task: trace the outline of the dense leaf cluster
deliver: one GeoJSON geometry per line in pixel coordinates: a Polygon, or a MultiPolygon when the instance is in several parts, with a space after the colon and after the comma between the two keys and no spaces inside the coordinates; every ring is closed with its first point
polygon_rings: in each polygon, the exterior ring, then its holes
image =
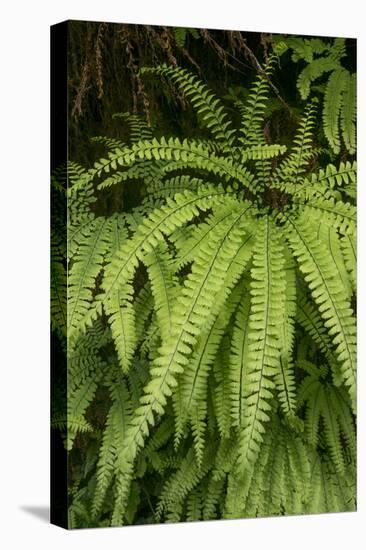
{"type": "MultiPolygon", "coordinates": [[[[106,138],[101,140],[109,152],[87,171],[71,163],[68,168],[69,225],[67,251],[58,245],[56,222],[52,262],[52,323],[68,355],[68,408],[53,412],[54,427],[63,431],[71,465],[80,468],[70,487],[69,526],[79,527],[355,510],[356,325],[355,320],[356,262],[355,162],[351,159],[317,168],[313,129],[320,108],[316,100],[308,101],[291,148],[267,142],[263,128],[270,87],[269,77],[276,68],[277,56],[270,57],[264,73],[258,75],[245,102],[238,104],[239,125],[232,121],[223,104],[199,79],[185,69],[164,65],[143,71],[168,78],[190,102],[212,137],[200,140],[153,136],[152,130],[137,115],[122,115],[131,128],[129,144],[106,138]],[[129,211],[102,216],[94,210],[98,195],[117,185],[122,191],[126,183],[141,187],[141,203],[129,211]]],[[[55,175],[55,193],[62,194],[61,173],[55,175]]],[[[339,93],[335,70],[329,86],[339,93]]],[[[327,96],[324,101],[324,113],[328,113],[327,96]]]]}

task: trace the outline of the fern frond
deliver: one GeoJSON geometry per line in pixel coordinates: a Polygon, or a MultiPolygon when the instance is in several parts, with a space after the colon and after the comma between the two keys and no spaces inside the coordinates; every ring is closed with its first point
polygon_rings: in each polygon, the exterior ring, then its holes
{"type": "Polygon", "coordinates": [[[166,244],[160,243],[145,257],[144,262],[148,269],[148,272],[155,303],[155,309],[157,320],[163,342],[170,334],[172,327],[172,314],[178,286],[177,280],[173,274],[172,261],[166,244]]]}
{"type": "Polygon", "coordinates": [[[193,107],[204,122],[206,127],[210,130],[215,138],[220,141],[226,146],[232,145],[234,131],[230,120],[225,112],[224,107],[219,100],[196,76],[185,69],[164,65],[158,67],[141,69],[142,74],[157,74],[171,79],[183,92],[191,102],[193,107]]]}
{"type": "Polygon", "coordinates": [[[152,128],[148,124],[143,117],[137,114],[126,112],[122,112],[113,114],[113,118],[120,118],[127,121],[130,129],[130,139],[132,143],[147,139],[148,140],[152,138],[152,128]]]}
{"type": "Polygon", "coordinates": [[[328,512],[336,512],[355,509],[355,504],[354,500],[355,488],[354,480],[346,479],[342,479],[333,473],[331,467],[327,461],[322,461],[319,456],[314,453],[311,466],[311,477],[309,487],[310,496],[309,499],[309,505],[307,511],[311,513],[328,512]]]}
{"type": "Polygon", "coordinates": [[[340,121],[343,140],[347,149],[351,155],[355,153],[356,149],[356,74],[347,73],[346,81],[344,87],[342,101],[342,108],[340,121]]]}
{"type": "Polygon", "coordinates": [[[84,416],[86,410],[94,397],[97,388],[97,384],[101,375],[97,372],[92,372],[85,376],[81,383],[77,385],[75,384],[68,390],[67,411],[67,449],[71,450],[77,432],[91,431],[92,428],[89,422],[87,422],[84,416]]]}
{"type": "Polygon", "coordinates": [[[247,375],[249,338],[248,339],[249,328],[250,298],[248,293],[239,306],[235,320],[234,328],[231,343],[230,368],[229,373],[231,388],[230,394],[232,422],[233,426],[242,427],[244,423],[245,409],[245,387],[247,375]]]}
{"type": "Polygon", "coordinates": [[[163,514],[169,513],[169,521],[179,521],[181,511],[180,507],[188,495],[199,483],[209,471],[209,462],[207,458],[212,452],[212,445],[205,449],[205,459],[201,468],[198,467],[195,460],[193,449],[189,449],[188,453],[182,459],[180,463],[180,467],[173,473],[165,484],[163,488],[160,496],[156,514],[159,520],[163,514]]]}
{"type": "Polygon", "coordinates": [[[186,521],[198,521],[202,519],[202,511],[203,505],[202,496],[202,492],[199,487],[191,492],[188,497],[187,502],[187,510],[186,521]]]}
{"type": "Polygon", "coordinates": [[[127,373],[130,367],[137,341],[135,326],[135,312],[132,300],[133,296],[133,287],[129,284],[125,284],[122,288],[118,289],[114,292],[104,301],[103,305],[105,312],[109,317],[109,323],[112,335],[122,370],[127,373]]]}
{"type": "Polygon", "coordinates": [[[297,303],[296,319],[317,345],[327,359],[333,370],[334,371],[338,370],[338,360],[332,345],[332,342],[319,312],[311,302],[307,296],[301,295],[297,303]]]}
{"type": "Polygon", "coordinates": [[[219,349],[216,355],[214,363],[214,377],[216,384],[213,394],[214,407],[218,431],[221,439],[226,439],[230,437],[230,429],[231,425],[230,408],[231,407],[230,392],[229,362],[230,358],[230,342],[229,335],[225,335],[222,341],[219,349]]]}
{"type": "Polygon", "coordinates": [[[294,206],[301,205],[302,215],[312,219],[315,226],[319,223],[326,223],[343,234],[355,235],[356,231],[356,222],[357,220],[356,207],[351,204],[332,198],[327,199],[317,198],[306,202],[303,202],[297,199],[294,199],[294,206]]]}
{"type": "Polygon", "coordinates": [[[319,172],[313,174],[309,177],[304,178],[299,184],[296,189],[293,189],[289,186],[286,187],[286,192],[293,192],[295,197],[301,198],[306,201],[318,197],[331,198],[330,192],[340,187],[345,191],[355,184],[356,180],[356,162],[352,162],[347,161],[346,163],[341,162],[338,169],[333,164],[328,164],[325,170],[320,168],[319,172]]]}
{"type": "Polygon", "coordinates": [[[212,477],[210,477],[204,497],[203,509],[202,513],[203,517],[203,520],[211,520],[217,518],[217,508],[222,500],[224,489],[224,479],[217,480],[212,477]]]}
{"type": "Polygon", "coordinates": [[[261,145],[265,145],[265,141],[262,127],[264,118],[264,114],[266,106],[266,101],[268,97],[269,85],[267,76],[271,74],[276,57],[272,56],[269,60],[265,69],[265,74],[258,74],[250,92],[242,117],[240,131],[241,136],[239,139],[242,145],[247,147],[261,145]]]}
{"type": "Polygon", "coordinates": [[[219,208],[214,208],[212,214],[208,215],[205,221],[198,226],[193,226],[188,237],[186,233],[181,234],[173,234],[172,237],[173,242],[177,249],[176,259],[174,263],[176,272],[177,271],[194,260],[201,247],[206,246],[211,237],[211,233],[217,229],[217,227],[224,223],[232,216],[233,211],[238,211],[241,206],[234,207],[231,205],[227,207],[223,205],[219,208]]]}
{"type": "Polygon", "coordinates": [[[80,237],[78,250],[73,260],[69,275],[68,302],[68,330],[69,338],[72,339],[78,325],[89,309],[93,298],[93,290],[95,286],[95,281],[102,268],[103,263],[106,253],[107,246],[109,242],[110,224],[108,220],[100,217],[95,219],[91,224],[88,224],[80,237]]]}
{"type": "Polygon", "coordinates": [[[123,148],[126,144],[122,141],[118,139],[104,136],[95,136],[91,138],[91,141],[104,145],[108,150],[113,151],[119,148],[123,148]]]}
{"type": "Polygon", "coordinates": [[[340,244],[340,240],[336,231],[333,227],[324,223],[324,224],[319,225],[317,235],[319,240],[321,240],[327,247],[333,260],[335,273],[339,277],[344,289],[344,293],[347,300],[351,302],[352,294],[351,282],[346,269],[340,244]]]}
{"type": "Polygon", "coordinates": [[[240,436],[240,448],[238,460],[239,469],[244,470],[253,463],[258,454],[265,429],[264,425],[269,419],[268,413],[272,407],[269,402],[273,396],[274,384],[273,380],[279,360],[279,321],[281,324],[284,313],[284,302],[285,282],[281,273],[284,266],[283,250],[280,240],[278,231],[269,218],[265,216],[258,231],[253,259],[251,290],[251,309],[249,323],[249,354],[247,368],[248,372],[247,377],[245,403],[245,421],[240,436]]]}
{"type": "Polygon", "coordinates": [[[356,291],[357,279],[357,267],[356,250],[356,246],[355,237],[351,235],[346,234],[340,238],[340,244],[343,254],[345,264],[349,275],[353,293],[356,291]]]}
{"type": "Polygon", "coordinates": [[[287,253],[285,267],[286,291],[284,305],[285,311],[279,335],[280,345],[280,355],[278,369],[274,379],[278,393],[278,397],[283,411],[289,418],[293,418],[296,406],[295,385],[295,378],[292,358],[293,354],[295,332],[294,319],[296,312],[296,274],[293,263],[287,253]]]}
{"type": "Polygon", "coordinates": [[[194,141],[185,139],[181,141],[177,138],[169,138],[167,141],[164,137],[159,140],[155,138],[150,141],[141,141],[129,148],[122,149],[108,155],[108,159],[100,159],[94,166],[95,174],[99,176],[104,172],[109,172],[111,168],[115,169],[117,165],[124,166],[128,166],[140,159],[157,160],[165,160],[170,161],[174,159],[177,161],[183,160],[187,168],[191,168],[203,170],[222,177],[226,180],[233,180],[241,183],[244,187],[251,188],[251,183],[253,176],[242,166],[236,163],[229,157],[218,156],[209,148],[205,145],[194,141]]]}
{"type": "Polygon", "coordinates": [[[107,300],[116,290],[120,289],[131,280],[139,261],[159,243],[164,240],[164,235],[169,236],[175,229],[199,214],[199,209],[204,211],[223,201],[232,201],[233,205],[237,205],[236,192],[229,189],[225,190],[223,188],[207,186],[199,189],[194,193],[187,191],[181,194],[176,195],[174,199],[168,199],[165,205],[152,211],[150,215],[144,218],[132,238],[122,245],[106,268],[102,286],[104,293],[97,297],[74,328],[75,336],[84,331],[86,327],[91,325],[96,318],[101,314],[103,302],[107,300]]]}
{"type": "MultiPolygon", "coordinates": [[[[144,181],[147,186],[151,185],[151,184],[160,182],[163,176],[160,164],[158,161],[154,163],[148,160],[141,160],[123,170],[124,171],[117,170],[117,163],[112,161],[111,166],[116,171],[112,173],[98,184],[97,188],[100,190],[119,184],[123,182],[136,179],[139,180],[144,181]]],[[[118,148],[113,151],[112,156],[115,157],[118,151],[124,150],[122,148],[118,148]]]]}
{"type": "Polygon", "coordinates": [[[277,171],[275,171],[273,178],[279,177],[282,182],[289,184],[289,188],[297,185],[300,177],[304,174],[305,170],[314,154],[312,130],[315,122],[315,111],[317,102],[313,99],[308,105],[302,118],[293,142],[294,144],[290,154],[281,164],[277,171]]]}
{"type": "MultiPolygon", "coordinates": [[[[231,286],[224,287],[224,281],[227,276],[227,264],[240,247],[247,206],[215,234],[212,241],[207,249],[202,249],[183,287],[181,294],[178,298],[174,314],[173,329],[170,336],[160,348],[160,355],[156,360],[151,370],[151,379],[145,388],[145,394],[140,401],[140,406],[135,412],[125,443],[124,459],[127,464],[131,464],[149,432],[149,425],[155,425],[154,413],[162,414],[172,390],[177,384],[176,377],[183,372],[191,352],[191,346],[195,345],[198,337],[204,326],[208,328],[214,319],[210,313],[216,305],[215,299],[226,300],[226,293],[230,292],[231,286]]],[[[231,285],[236,283],[240,270],[233,278],[231,285]]]]}
{"type": "Polygon", "coordinates": [[[338,66],[338,61],[329,57],[321,57],[314,60],[303,69],[298,78],[297,82],[297,86],[300,92],[301,97],[303,100],[307,99],[310,93],[310,88],[311,84],[325,73],[328,73],[337,69],[339,65],[338,66]]]}
{"type": "Polygon", "coordinates": [[[262,144],[258,145],[253,145],[249,147],[241,147],[236,150],[241,153],[241,158],[242,162],[246,162],[249,160],[262,160],[271,159],[283,154],[286,152],[287,148],[285,145],[275,144],[262,144]]]}
{"type": "Polygon", "coordinates": [[[102,506],[107,491],[114,477],[116,461],[125,436],[127,426],[131,413],[129,393],[121,373],[117,373],[110,378],[109,387],[112,403],[107,417],[106,426],[103,433],[103,441],[100,449],[96,475],[97,481],[93,499],[92,514],[95,518],[102,506]]]}
{"type": "Polygon", "coordinates": [[[187,190],[195,191],[198,187],[203,185],[205,182],[205,180],[198,178],[193,178],[188,175],[183,175],[170,178],[166,179],[163,181],[156,181],[156,179],[147,186],[147,192],[149,198],[165,198],[169,197],[174,198],[175,194],[181,193],[187,190]]]}
{"type": "Polygon", "coordinates": [[[288,219],[289,227],[287,234],[288,240],[306,280],[323,319],[336,348],[337,357],[342,365],[341,369],[343,380],[349,391],[354,407],[355,405],[355,339],[356,335],[355,325],[350,306],[345,299],[342,285],[332,268],[332,260],[329,252],[322,243],[318,241],[309,228],[307,221],[288,219]]]}
{"type": "Polygon", "coordinates": [[[176,414],[176,428],[175,441],[177,445],[181,437],[185,423],[190,416],[192,427],[196,432],[194,436],[195,442],[196,455],[198,464],[202,463],[203,441],[200,432],[202,425],[202,420],[206,417],[207,401],[207,387],[208,377],[224,332],[227,321],[226,308],[206,333],[202,334],[188,364],[179,380],[179,392],[175,393],[176,400],[179,399],[179,407],[175,408],[179,415],[176,414]]]}
{"type": "Polygon", "coordinates": [[[328,80],[324,96],[323,119],[323,125],[325,134],[331,147],[336,155],[340,150],[339,119],[342,106],[342,97],[347,85],[348,71],[342,68],[333,71],[328,80]]]}
{"type": "Polygon", "coordinates": [[[344,440],[349,443],[350,458],[354,463],[355,457],[355,438],[353,422],[349,401],[347,395],[344,391],[322,381],[320,371],[314,368],[312,373],[304,379],[299,390],[299,405],[306,404],[305,432],[309,443],[315,447],[319,442],[320,438],[319,434],[320,430],[319,422],[321,417],[323,422],[324,444],[329,448],[329,453],[335,469],[339,474],[344,475],[346,468],[346,461],[344,440]]]}

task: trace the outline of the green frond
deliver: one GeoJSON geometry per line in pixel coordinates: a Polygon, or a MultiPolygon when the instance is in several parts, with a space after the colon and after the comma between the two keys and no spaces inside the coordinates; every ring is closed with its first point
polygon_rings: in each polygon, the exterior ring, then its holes
{"type": "Polygon", "coordinates": [[[346,234],[340,238],[340,244],[344,259],[345,265],[349,274],[349,278],[353,292],[357,291],[356,290],[357,280],[357,270],[356,247],[356,240],[354,236],[346,234]]]}
{"type": "Polygon", "coordinates": [[[277,56],[272,56],[267,63],[264,74],[258,74],[247,99],[242,117],[240,131],[241,136],[239,138],[242,145],[247,147],[267,144],[264,138],[263,127],[264,113],[268,96],[269,86],[268,77],[271,73],[277,56]]]}
{"type": "Polygon", "coordinates": [[[339,37],[335,38],[333,43],[329,51],[330,58],[335,60],[338,62],[340,62],[342,58],[346,55],[346,39],[342,37],[339,37]]]}
{"type": "MultiPolygon", "coordinates": [[[[258,161],[258,153],[256,162],[257,180],[257,189],[263,189],[267,187],[270,177],[272,162],[263,154],[266,149],[271,150],[272,145],[267,144],[263,129],[265,112],[269,89],[269,79],[274,65],[277,60],[277,56],[271,55],[263,72],[258,75],[243,109],[241,111],[241,120],[239,140],[246,150],[261,151],[258,161]]],[[[286,149],[282,146],[277,146],[279,154],[283,154],[286,149]]]]}
{"type": "Polygon", "coordinates": [[[175,229],[199,214],[199,210],[206,211],[214,205],[219,204],[224,201],[236,205],[238,201],[235,196],[237,192],[217,187],[206,186],[198,189],[196,193],[188,191],[177,195],[172,199],[167,199],[166,204],[159,208],[152,211],[150,215],[145,217],[132,237],[126,241],[114,255],[110,263],[106,266],[102,286],[104,293],[97,297],[91,306],[86,309],[84,317],[81,317],[75,329],[76,334],[80,333],[88,326],[101,314],[103,302],[107,300],[116,290],[120,289],[131,280],[139,261],[160,242],[164,241],[164,235],[169,236],[175,229]]]}
{"type": "Polygon", "coordinates": [[[165,160],[169,161],[174,160],[178,161],[182,160],[187,168],[191,168],[203,170],[222,177],[228,181],[233,180],[241,183],[244,187],[251,188],[251,184],[253,177],[244,167],[236,163],[229,157],[218,156],[207,146],[196,141],[184,139],[182,142],[177,138],[169,138],[167,141],[164,137],[159,140],[155,138],[150,141],[141,141],[135,144],[130,148],[121,149],[109,154],[107,159],[100,159],[95,165],[94,169],[97,176],[101,176],[103,172],[109,172],[111,168],[116,169],[117,165],[124,166],[129,166],[140,159],[157,160],[155,161],[165,160]]]}
{"type": "Polygon", "coordinates": [[[116,463],[119,451],[122,445],[130,415],[131,414],[129,393],[124,380],[120,373],[116,373],[111,379],[109,383],[109,388],[112,401],[112,404],[109,410],[103,435],[103,440],[100,449],[96,475],[97,481],[93,500],[92,513],[94,517],[98,514],[102,506],[107,491],[111,484],[114,477],[116,463]]]}
{"type": "Polygon", "coordinates": [[[69,451],[72,447],[75,437],[78,432],[91,431],[92,428],[89,422],[85,419],[84,415],[87,408],[93,399],[97,388],[97,384],[100,378],[100,373],[95,372],[91,372],[82,380],[80,384],[74,384],[68,389],[67,410],[67,447],[69,451]]]}
{"type": "Polygon", "coordinates": [[[319,312],[307,297],[300,293],[300,297],[297,303],[296,319],[298,322],[311,337],[312,339],[317,345],[328,361],[328,363],[332,366],[333,374],[337,377],[338,365],[338,361],[337,356],[333,348],[331,339],[323,322],[319,312]]]}
{"type": "Polygon", "coordinates": [[[229,476],[227,495],[225,506],[225,517],[229,518],[280,515],[284,509],[290,509],[295,513],[303,513],[307,502],[310,473],[310,465],[307,451],[299,436],[281,422],[278,416],[274,414],[271,419],[269,427],[264,434],[260,453],[251,470],[241,474],[231,472],[229,476]]]}
{"type": "Polygon", "coordinates": [[[103,304],[105,312],[109,317],[109,323],[111,330],[112,336],[120,363],[122,369],[125,374],[129,370],[134,353],[135,348],[137,344],[137,339],[135,327],[135,312],[132,300],[133,296],[133,288],[131,284],[126,284],[122,287],[114,292],[105,300],[103,304]]]}
{"type": "Polygon", "coordinates": [[[300,92],[301,98],[306,101],[310,93],[310,88],[311,84],[325,73],[328,73],[335,70],[339,67],[338,61],[329,57],[320,57],[314,60],[303,69],[298,78],[297,82],[297,86],[300,92]]]}
{"type": "Polygon", "coordinates": [[[148,124],[144,118],[140,115],[127,112],[120,113],[115,113],[112,118],[120,118],[124,120],[128,123],[130,131],[130,139],[132,143],[147,139],[148,140],[152,138],[152,128],[148,124]]]}
{"type": "Polygon", "coordinates": [[[356,487],[355,483],[354,474],[350,473],[345,476],[339,476],[334,470],[329,462],[323,460],[314,453],[311,466],[311,476],[309,486],[309,504],[306,511],[310,513],[338,512],[343,511],[355,511],[355,491],[356,487]]]}
{"type": "Polygon", "coordinates": [[[294,206],[301,205],[302,216],[312,219],[315,227],[316,227],[318,223],[325,223],[332,226],[335,230],[338,229],[340,233],[344,234],[355,235],[357,218],[356,207],[351,204],[332,198],[327,199],[318,198],[303,202],[294,198],[294,206]]]}
{"type": "Polygon", "coordinates": [[[335,274],[339,277],[344,289],[344,293],[347,300],[351,302],[352,294],[352,290],[350,278],[346,269],[340,243],[340,239],[336,231],[333,227],[324,223],[319,225],[317,235],[319,240],[323,242],[327,247],[333,260],[335,274]]]}
{"type": "MultiPolygon", "coordinates": [[[[112,161],[111,166],[115,171],[106,178],[101,181],[97,186],[99,190],[123,183],[124,182],[132,180],[142,180],[147,186],[160,183],[163,176],[160,164],[157,160],[154,164],[148,160],[140,160],[128,167],[123,171],[117,170],[117,163],[112,161]]],[[[115,152],[123,150],[122,148],[116,148],[118,149],[113,151],[112,156],[115,157],[117,153],[115,152]]]]}
{"type": "Polygon", "coordinates": [[[305,431],[307,439],[314,448],[320,443],[320,418],[323,424],[324,441],[322,445],[326,445],[329,450],[329,454],[335,469],[340,475],[344,475],[346,471],[346,461],[350,461],[355,462],[355,433],[351,410],[351,405],[348,397],[342,388],[337,388],[322,381],[321,373],[315,371],[309,374],[303,381],[299,391],[299,405],[306,403],[305,431]],[[345,440],[349,446],[348,453],[346,453],[345,440]]]}
{"type": "Polygon", "coordinates": [[[258,454],[265,429],[264,424],[269,420],[270,402],[273,396],[274,386],[273,378],[278,367],[280,346],[279,339],[279,331],[284,313],[284,303],[285,283],[281,271],[284,265],[283,249],[280,240],[278,231],[269,217],[265,216],[258,231],[254,247],[251,288],[251,306],[249,322],[249,350],[247,368],[247,379],[245,391],[245,420],[243,428],[240,434],[240,448],[238,462],[239,469],[244,470],[252,465],[258,454]]]}
{"type": "Polygon", "coordinates": [[[199,32],[197,29],[193,28],[179,27],[175,27],[174,30],[174,37],[176,42],[178,46],[182,48],[185,46],[187,37],[191,36],[195,39],[199,38],[199,32]]]}
{"type": "Polygon", "coordinates": [[[108,137],[104,136],[95,136],[90,139],[94,142],[99,143],[105,146],[108,150],[113,151],[119,148],[123,148],[126,144],[120,140],[118,139],[108,137]]]}
{"type": "Polygon", "coordinates": [[[207,389],[208,377],[224,332],[224,329],[228,321],[228,315],[225,309],[216,319],[211,328],[206,333],[202,334],[193,352],[190,360],[179,380],[178,392],[174,393],[175,401],[179,400],[179,408],[176,404],[176,411],[179,411],[179,415],[176,415],[176,428],[175,441],[178,442],[182,435],[184,425],[190,417],[192,427],[196,432],[194,436],[197,461],[199,465],[202,462],[203,442],[200,431],[202,428],[202,420],[205,419],[207,406],[207,389]]]}
{"type": "Polygon", "coordinates": [[[339,119],[342,105],[343,94],[346,88],[349,75],[348,71],[342,68],[333,71],[329,78],[325,91],[323,113],[323,124],[325,135],[331,147],[335,153],[339,153],[340,149],[339,119]]]}
{"type": "Polygon", "coordinates": [[[173,273],[172,262],[166,243],[159,243],[157,247],[155,248],[145,257],[144,262],[148,269],[148,273],[150,281],[155,304],[155,310],[162,340],[164,341],[170,335],[172,328],[172,315],[174,304],[177,294],[178,283],[173,273]]]}
{"type": "Polygon", "coordinates": [[[309,63],[313,62],[313,57],[314,53],[312,44],[311,40],[305,39],[301,37],[293,36],[289,36],[291,37],[286,37],[285,42],[287,46],[293,50],[292,57],[292,61],[296,62],[302,59],[309,63]]]}
{"type": "Polygon", "coordinates": [[[253,145],[249,147],[242,147],[237,149],[241,154],[241,159],[243,163],[249,160],[262,160],[271,159],[279,156],[284,154],[287,149],[285,145],[275,144],[265,144],[253,145]]]}
{"type": "Polygon", "coordinates": [[[109,240],[110,226],[109,220],[100,217],[94,219],[91,224],[86,225],[80,236],[78,249],[69,272],[68,303],[68,334],[71,340],[80,322],[89,310],[93,297],[93,291],[96,279],[102,268],[109,240]]]}
{"type": "Polygon", "coordinates": [[[163,514],[169,516],[169,521],[179,521],[181,512],[181,506],[190,492],[197,486],[207,473],[209,469],[207,457],[213,451],[209,445],[205,451],[205,459],[203,465],[199,468],[195,460],[193,449],[189,449],[188,453],[181,460],[179,468],[170,477],[164,485],[159,500],[156,513],[159,520],[163,514]]]}
{"type": "Polygon", "coordinates": [[[67,205],[69,221],[70,225],[78,225],[85,221],[89,218],[94,217],[91,212],[91,207],[97,200],[94,193],[92,177],[91,173],[76,163],[69,163],[67,165],[67,169],[65,176],[64,189],[67,189],[67,195],[68,201],[67,205]]]}
{"type": "Polygon", "coordinates": [[[145,67],[140,71],[144,74],[157,74],[171,79],[188,98],[197,113],[216,139],[222,142],[224,146],[228,146],[232,145],[234,131],[230,120],[225,112],[225,108],[205,84],[200,81],[199,78],[185,69],[166,65],[152,68],[145,67]]]}
{"type": "Polygon", "coordinates": [[[233,334],[231,342],[230,367],[229,370],[232,425],[242,429],[244,424],[245,410],[245,394],[248,362],[249,340],[249,325],[250,299],[249,294],[244,298],[239,306],[235,319],[233,334]]]}
{"type": "Polygon", "coordinates": [[[348,389],[354,406],[355,406],[355,366],[356,354],[355,343],[356,337],[355,324],[350,306],[344,297],[344,292],[342,284],[334,271],[332,259],[328,250],[314,235],[308,227],[308,221],[288,219],[288,228],[287,235],[289,242],[300,268],[311,291],[314,300],[317,304],[325,325],[334,344],[337,356],[341,365],[341,371],[344,382],[348,389]]]}
{"type": "Polygon", "coordinates": [[[185,282],[180,295],[177,299],[173,314],[173,328],[165,343],[161,346],[160,354],[151,370],[151,380],[145,388],[145,394],[141,401],[141,405],[132,421],[132,426],[126,442],[126,461],[133,460],[138,449],[142,444],[149,431],[149,424],[155,424],[153,412],[162,413],[166,404],[166,396],[171,395],[172,387],[176,386],[176,376],[182,372],[187,364],[191,349],[196,343],[200,332],[207,326],[207,330],[214,321],[214,316],[209,314],[218,306],[214,299],[224,301],[237,280],[241,270],[234,271],[231,284],[224,285],[227,280],[227,266],[241,246],[241,241],[246,223],[247,206],[239,214],[233,215],[231,220],[213,234],[212,239],[205,249],[201,249],[189,275],[185,282]]]}
{"type": "Polygon", "coordinates": [[[295,334],[294,318],[296,313],[296,274],[293,261],[288,253],[286,255],[285,271],[286,287],[286,293],[284,302],[285,310],[282,324],[280,327],[279,337],[280,345],[280,355],[278,369],[274,379],[278,393],[278,397],[283,411],[289,418],[293,418],[296,406],[295,383],[294,369],[292,360],[295,334]]]}
{"type": "Polygon", "coordinates": [[[80,245],[83,241],[84,237],[85,239],[84,234],[89,234],[94,226],[95,220],[94,213],[90,216],[89,216],[79,224],[73,225],[69,225],[67,232],[67,250],[66,254],[68,260],[72,260],[77,252],[80,245]]]}
{"type": "Polygon", "coordinates": [[[165,198],[169,197],[173,198],[176,194],[184,192],[186,190],[196,191],[198,187],[203,185],[205,182],[205,180],[198,178],[193,178],[188,175],[182,175],[171,178],[166,179],[163,181],[158,181],[154,180],[147,187],[148,197],[165,198]]]}
{"type": "Polygon", "coordinates": [[[307,201],[317,197],[330,198],[334,195],[333,191],[341,187],[344,190],[350,189],[352,185],[355,185],[356,179],[356,162],[352,162],[347,161],[346,163],[341,162],[338,169],[333,164],[328,164],[325,169],[320,169],[317,173],[313,173],[300,182],[296,189],[292,190],[290,186],[285,187],[287,192],[293,192],[295,197],[307,201]]]}
{"type": "Polygon", "coordinates": [[[356,153],[356,74],[346,74],[342,100],[342,106],[340,122],[342,135],[343,140],[347,149],[351,155],[356,153]]]}
{"type": "Polygon", "coordinates": [[[313,140],[312,130],[314,126],[317,102],[314,100],[309,102],[296,133],[295,137],[293,141],[294,145],[288,157],[281,163],[279,168],[274,174],[273,178],[279,177],[282,183],[289,184],[289,190],[293,186],[297,185],[300,177],[304,174],[309,162],[314,155],[313,140]]]}
{"type": "Polygon", "coordinates": [[[139,293],[135,297],[134,305],[135,315],[135,322],[136,340],[138,346],[143,339],[144,341],[146,326],[147,322],[153,311],[154,305],[154,300],[152,295],[151,286],[149,282],[143,286],[139,293]]]}
{"type": "Polygon", "coordinates": [[[199,488],[195,488],[189,495],[187,501],[187,510],[186,521],[198,521],[202,519],[202,507],[203,509],[202,490],[199,488]]]}
{"type": "Polygon", "coordinates": [[[230,415],[231,402],[230,395],[230,385],[231,385],[229,368],[230,352],[230,343],[229,336],[225,335],[222,341],[215,358],[213,371],[216,385],[215,384],[213,395],[214,407],[218,431],[221,439],[227,439],[230,435],[231,420],[230,415]]]}
{"type": "Polygon", "coordinates": [[[212,477],[210,477],[204,497],[203,508],[202,512],[203,520],[208,520],[217,519],[218,515],[217,513],[217,509],[222,499],[225,487],[224,486],[224,479],[217,480],[212,477]]]}

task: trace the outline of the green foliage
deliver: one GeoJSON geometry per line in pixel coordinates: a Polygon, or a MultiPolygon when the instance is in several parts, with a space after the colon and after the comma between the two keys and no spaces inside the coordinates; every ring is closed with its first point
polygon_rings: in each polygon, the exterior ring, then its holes
{"type": "MultiPolygon", "coordinates": [[[[68,254],[56,247],[52,283],[53,327],[68,339],[68,418],[56,417],[55,426],[64,431],[71,458],[78,441],[95,450],[89,469],[70,490],[70,526],[118,525],[140,522],[177,521],[350,510],[355,509],[356,334],[354,304],[356,280],[356,253],[355,164],[348,161],[317,167],[314,128],[318,102],[310,101],[298,125],[291,149],[266,141],[264,114],[276,58],[271,57],[264,73],[260,72],[239,112],[238,128],[219,99],[195,76],[182,69],[166,65],[142,71],[171,80],[191,103],[207,130],[205,140],[157,137],[135,116],[122,115],[131,128],[130,144],[104,140],[107,153],[86,172],[79,169],[67,192],[73,209],[68,229],[68,254]],[[127,182],[140,187],[143,200],[127,212],[100,215],[93,210],[94,198],[116,186],[122,195],[127,182]],[[66,292],[64,276],[65,262],[69,263],[67,318],[62,303],[66,292]]],[[[346,90],[345,73],[332,72],[324,108],[333,142],[337,140],[335,128],[339,115],[339,89],[346,90]]],[[[315,64],[314,56],[327,52],[333,61],[342,58],[341,43],[338,54],[320,40],[299,41],[288,41],[297,58],[315,64]]],[[[307,94],[320,69],[310,69],[302,79],[302,88],[307,94]]],[[[354,115],[344,110],[343,138],[354,115]]]]}
{"type": "Polygon", "coordinates": [[[352,73],[343,66],[341,62],[346,56],[345,38],[337,38],[332,43],[319,39],[305,39],[298,37],[288,37],[278,36],[275,40],[280,56],[288,47],[292,52],[292,60],[296,62],[303,60],[308,64],[300,72],[297,82],[298,89],[303,100],[308,100],[313,83],[327,74],[327,80],[324,88],[323,119],[323,125],[324,133],[333,152],[339,154],[341,146],[341,135],[346,149],[350,154],[355,154],[356,148],[356,74],[352,73]]]}
{"type": "Polygon", "coordinates": [[[178,27],[174,28],[174,36],[178,46],[183,47],[185,46],[185,43],[188,37],[190,36],[196,39],[199,37],[199,33],[197,29],[193,28],[178,27]]]}

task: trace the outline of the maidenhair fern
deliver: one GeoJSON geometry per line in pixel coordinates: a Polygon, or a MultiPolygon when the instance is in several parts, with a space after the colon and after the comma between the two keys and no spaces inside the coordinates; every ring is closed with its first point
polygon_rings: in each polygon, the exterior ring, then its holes
{"type": "Polygon", "coordinates": [[[308,39],[297,37],[289,37],[277,36],[275,40],[279,54],[283,53],[289,48],[292,52],[292,60],[296,62],[303,60],[307,63],[298,76],[297,87],[303,100],[308,100],[314,82],[325,75],[327,79],[324,89],[320,89],[324,93],[323,114],[322,112],[324,134],[332,150],[337,155],[343,145],[350,154],[355,154],[356,148],[356,73],[351,73],[342,65],[342,61],[346,56],[346,42],[344,38],[337,38],[331,43],[318,38],[308,39]]]}
{"type": "MultiPolygon", "coordinates": [[[[108,152],[88,170],[70,164],[68,197],[70,208],[67,251],[59,247],[56,230],[52,263],[52,323],[68,353],[68,411],[55,411],[53,424],[64,432],[71,459],[76,440],[90,453],[89,467],[70,490],[70,526],[120,525],[125,523],[211,519],[348,510],[355,509],[356,324],[355,319],[356,257],[355,163],[344,159],[335,166],[316,167],[313,127],[320,110],[316,101],[308,101],[290,151],[280,144],[267,143],[263,129],[266,103],[270,89],[268,77],[274,70],[277,58],[271,57],[265,73],[259,74],[238,116],[239,128],[226,112],[224,105],[197,77],[180,68],[165,65],[142,71],[150,78],[168,77],[192,104],[212,139],[157,137],[135,114],[121,116],[131,127],[130,141],[100,140],[108,152]],[[123,193],[127,181],[141,187],[143,202],[127,212],[101,215],[94,208],[95,200],[113,186],[123,193]],[[64,306],[68,268],[67,311],[64,306]]],[[[288,42],[297,57],[309,62],[298,80],[303,97],[309,96],[312,82],[325,71],[331,71],[325,94],[324,116],[325,132],[334,150],[339,150],[339,111],[343,140],[351,152],[354,148],[353,78],[338,66],[343,51],[340,42],[329,48],[321,40],[288,42]]],[[[62,174],[55,174],[55,185],[62,174]]]]}

